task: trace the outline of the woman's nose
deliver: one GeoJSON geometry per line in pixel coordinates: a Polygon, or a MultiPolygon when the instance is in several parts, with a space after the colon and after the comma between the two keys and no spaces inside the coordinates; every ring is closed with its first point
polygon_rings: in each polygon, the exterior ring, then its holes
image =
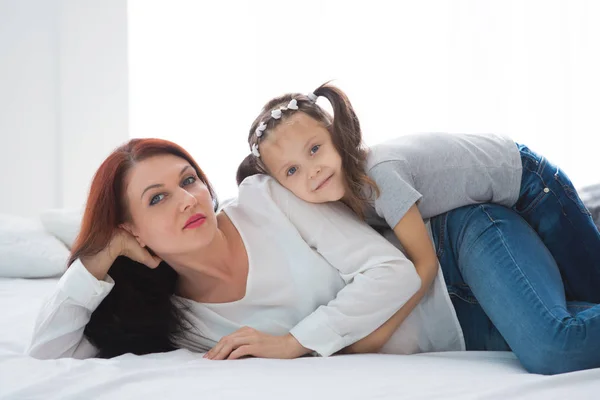
{"type": "Polygon", "coordinates": [[[182,198],[181,203],[181,211],[184,211],[196,205],[198,201],[197,200],[195,196],[191,193],[184,189],[182,189],[182,195],[181,193],[182,198]]]}

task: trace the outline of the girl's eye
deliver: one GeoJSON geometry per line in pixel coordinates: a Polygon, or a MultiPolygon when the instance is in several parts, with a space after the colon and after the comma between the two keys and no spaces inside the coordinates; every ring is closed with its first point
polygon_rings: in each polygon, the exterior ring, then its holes
{"type": "Polygon", "coordinates": [[[197,178],[195,176],[191,176],[187,178],[182,182],[183,186],[186,186],[195,183],[197,178]]]}
{"type": "Polygon", "coordinates": [[[319,149],[320,147],[320,145],[314,145],[311,149],[311,155],[315,154],[319,149]]]}
{"type": "Polygon", "coordinates": [[[150,206],[152,206],[158,203],[163,199],[165,195],[163,194],[158,194],[154,196],[153,196],[150,202],[150,206]]]}
{"type": "Polygon", "coordinates": [[[297,170],[297,168],[296,167],[293,167],[289,168],[287,172],[287,176],[292,176],[297,170]]]}

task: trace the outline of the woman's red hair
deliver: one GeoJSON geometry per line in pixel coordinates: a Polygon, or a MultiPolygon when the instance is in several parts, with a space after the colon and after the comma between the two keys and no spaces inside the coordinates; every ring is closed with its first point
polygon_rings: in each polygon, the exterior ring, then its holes
{"type": "MultiPolygon", "coordinates": [[[[171,351],[177,348],[177,338],[191,327],[184,311],[186,305],[174,296],[179,275],[163,261],[156,269],[151,269],[126,257],[118,257],[111,266],[108,272],[115,282],[115,286],[92,314],[84,332],[89,341],[98,348],[98,357],[108,358],[127,353],[142,354],[171,351]]],[[[116,229],[130,218],[125,195],[127,176],[134,164],[154,156],[169,154],[185,159],[195,169],[200,180],[206,184],[212,196],[215,210],[218,206],[215,194],[205,175],[188,152],[174,143],[159,139],[133,139],[115,150],[101,165],[93,178],[80,232],[72,248],[69,265],[79,258],[95,255],[108,245],[116,229]]]]}
{"type": "Polygon", "coordinates": [[[72,248],[68,265],[72,264],[78,258],[87,257],[97,254],[108,245],[117,227],[124,222],[129,222],[129,214],[125,194],[126,189],[125,183],[128,172],[136,163],[157,155],[171,154],[186,160],[196,171],[200,179],[208,188],[216,206],[217,202],[215,193],[206,176],[192,157],[185,149],[170,141],[159,139],[133,139],[114,150],[100,166],[93,178],[85,209],[79,234],[72,248]]]}

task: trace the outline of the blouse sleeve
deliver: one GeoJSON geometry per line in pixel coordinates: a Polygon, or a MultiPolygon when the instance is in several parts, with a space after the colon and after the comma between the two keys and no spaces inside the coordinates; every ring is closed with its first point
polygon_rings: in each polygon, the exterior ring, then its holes
{"type": "Polygon", "coordinates": [[[90,320],[92,313],[110,292],[114,286],[114,281],[107,275],[104,281],[97,280],[83,265],[80,261],[76,260],[67,270],[60,280],[54,293],[50,296],[42,307],[36,319],[33,334],[26,352],[30,356],[41,359],[51,359],[69,357],[80,359],[94,357],[99,352],[84,336],[84,328],[90,320]]]}
{"type": "Polygon", "coordinates": [[[340,203],[314,204],[304,202],[272,179],[269,183],[271,195],[276,203],[296,228],[308,245],[312,247],[334,267],[338,270],[346,285],[333,300],[326,305],[321,306],[291,329],[290,333],[305,347],[313,350],[323,356],[328,356],[368,335],[384,323],[416,293],[422,284],[411,261],[400,251],[361,220],[344,205],[340,203]]]}

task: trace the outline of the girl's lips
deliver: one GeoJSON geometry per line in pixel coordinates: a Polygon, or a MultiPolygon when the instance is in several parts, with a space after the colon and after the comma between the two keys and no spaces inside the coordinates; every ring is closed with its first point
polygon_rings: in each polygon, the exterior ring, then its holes
{"type": "Polygon", "coordinates": [[[320,183],[314,190],[315,191],[317,191],[327,185],[330,181],[333,176],[333,174],[327,178],[320,183]]]}

